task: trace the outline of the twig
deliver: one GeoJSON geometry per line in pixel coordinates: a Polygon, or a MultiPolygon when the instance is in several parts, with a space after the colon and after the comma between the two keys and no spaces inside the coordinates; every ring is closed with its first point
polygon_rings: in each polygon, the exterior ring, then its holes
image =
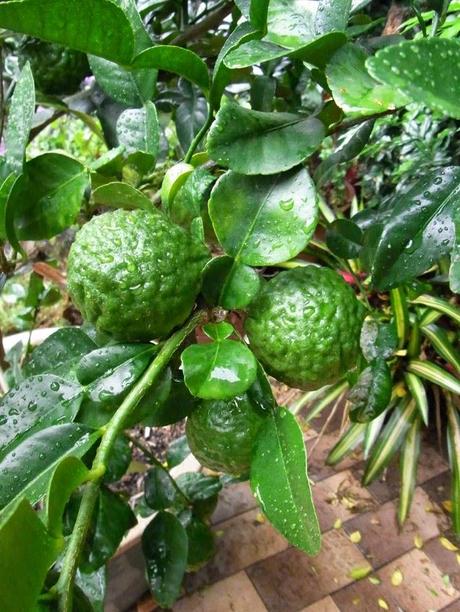
{"type": "Polygon", "coordinates": [[[233,8],[233,2],[231,2],[222,6],[214,12],[210,14],[204,19],[202,21],[195,24],[174,38],[169,44],[181,46],[185,43],[196,39],[205,33],[219,25],[232,10],[233,8]]]}
{"type": "Polygon", "coordinates": [[[90,474],[91,479],[85,488],[73,531],[64,556],[58,581],[51,591],[57,596],[60,612],[71,612],[72,606],[73,584],[79,560],[88,531],[98,496],[101,480],[104,474],[115,441],[126,425],[128,418],[142,397],[157,379],[175,352],[185,339],[203,319],[203,311],[199,311],[179,330],[169,338],[143,375],[126,397],[107,425],[102,429],[103,433],[90,474]]]}
{"type": "Polygon", "coordinates": [[[340,404],[342,400],[342,393],[336,401],[329,415],[319,433],[309,452],[309,457],[311,461],[314,451],[320,441],[325,433],[340,404]]]}

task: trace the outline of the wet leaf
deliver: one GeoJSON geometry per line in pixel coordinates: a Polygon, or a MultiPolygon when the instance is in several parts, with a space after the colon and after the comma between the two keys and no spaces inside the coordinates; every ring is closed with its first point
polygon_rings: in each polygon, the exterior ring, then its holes
{"type": "Polygon", "coordinates": [[[22,172],[26,148],[35,110],[35,89],[33,77],[29,62],[22,68],[11,99],[7,125],[5,133],[6,164],[9,171],[18,173],[22,172]]]}
{"type": "Polygon", "coordinates": [[[120,182],[112,182],[100,186],[94,190],[92,195],[94,204],[107,206],[117,208],[122,208],[130,210],[139,208],[153,212],[155,211],[152,201],[143,193],[128,183],[120,182]]]}
{"type": "Polygon", "coordinates": [[[259,290],[261,281],[257,272],[252,268],[243,264],[238,263],[230,257],[226,256],[211,259],[203,271],[203,281],[202,292],[209,304],[213,306],[220,306],[225,309],[230,310],[245,308],[254,298],[259,290]]]}
{"type": "Polygon", "coordinates": [[[360,374],[357,382],[351,389],[348,396],[348,400],[351,404],[351,408],[349,416],[351,421],[365,423],[371,421],[382,413],[387,407],[391,399],[392,385],[391,371],[384,359],[377,358],[366,368],[360,374]]]}
{"type": "Polygon", "coordinates": [[[140,109],[128,109],[122,112],[117,121],[116,128],[119,143],[124,146],[128,156],[127,161],[138,168],[140,172],[145,172],[151,169],[154,165],[159,149],[159,127],[158,118],[155,106],[152,102],[148,101],[140,109]]]}

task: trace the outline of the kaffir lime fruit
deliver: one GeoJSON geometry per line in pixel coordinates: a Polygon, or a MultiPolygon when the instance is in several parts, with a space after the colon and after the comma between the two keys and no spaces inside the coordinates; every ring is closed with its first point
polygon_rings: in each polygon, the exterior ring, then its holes
{"type": "Polygon", "coordinates": [[[86,55],[78,51],[72,50],[57,44],[45,42],[34,38],[27,38],[19,50],[19,62],[21,69],[28,60],[30,63],[36,88],[44,94],[55,95],[63,95],[75,93],[84,77],[91,73],[86,55]]]}
{"type": "Polygon", "coordinates": [[[192,413],[187,420],[186,429],[187,440],[192,452],[202,465],[211,469],[231,474],[245,474],[249,470],[252,450],[257,433],[268,413],[255,405],[246,394],[227,400],[204,400],[192,413]]]}
{"type": "Polygon", "coordinates": [[[166,336],[176,326],[182,324],[191,312],[201,284],[201,272],[209,257],[206,246],[183,229],[173,224],[159,212],[138,209],[130,211],[120,209],[95,217],[84,225],[78,233],[70,251],[68,263],[68,286],[70,294],[85,319],[95,325],[98,330],[110,333],[117,339],[136,341],[166,336]]]}
{"type": "Polygon", "coordinates": [[[246,329],[252,350],[271,375],[290,386],[310,390],[334,383],[355,366],[360,352],[359,341],[364,309],[349,285],[333,270],[310,265],[280,273],[264,286],[249,308],[246,329]]]}

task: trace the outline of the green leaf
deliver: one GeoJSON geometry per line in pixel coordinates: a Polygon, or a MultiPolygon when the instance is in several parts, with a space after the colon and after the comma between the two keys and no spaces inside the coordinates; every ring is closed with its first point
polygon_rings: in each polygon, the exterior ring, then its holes
{"type": "Polygon", "coordinates": [[[349,414],[351,422],[367,423],[380,415],[387,407],[391,399],[392,385],[392,379],[390,370],[385,360],[381,358],[375,358],[370,365],[361,372],[357,382],[352,388],[348,396],[348,400],[351,404],[351,409],[349,414]]]}
{"type": "Polygon", "coordinates": [[[104,612],[104,602],[106,590],[107,576],[107,572],[106,567],[102,566],[99,570],[90,574],[86,574],[77,569],[75,580],[75,584],[85,595],[89,601],[92,608],[91,612],[104,612]]]}
{"type": "Polygon", "coordinates": [[[200,519],[192,515],[189,520],[185,522],[184,526],[188,537],[188,548],[187,565],[189,570],[196,571],[213,557],[215,550],[214,534],[210,527],[200,519]]]}
{"type": "Polygon", "coordinates": [[[186,570],[188,553],[188,541],[186,531],[178,519],[170,513],[161,510],[149,524],[142,535],[142,549],[146,562],[147,576],[151,592],[160,606],[167,608],[171,607],[180,594],[181,585],[186,570]]]}
{"type": "Polygon", "coordinates": [[[10,172],[22,173],[24,157],[35,110],[35,89],[33,77],[29,62],[22,69],[11,99],[7,125],[5,134],[6,164],[10,172]]]}
{"type": "Polygon", "coordinates": [[[191,452],[188,443],[187,439],[185,435],[184,435],[172,441],[168,447],[166,455],[167,463],[170,469],[182,463],[191,452]]]}
{"type": "Polygon", "coordinates": [[[45,495],[53,469],[62,458],[69,455],[81,457],[89,450],[100,436],[102,432],[94,432],[81,424],[69,423],[61,425],[56,425],[40,431],[25,440],[0,462],[0,509],[3,509],[20,495],[30,500],[31,503],[36,503],[45,495]]]}
{"type": "Polygon", "coordinates": [[[46,498],[46,520],[49,533],[55,538],[59,538],[63,536],[63,516],[65,507],[73,491],[88,479],[89,471],[80,459],[74,456],[66,456],[56,466],[51,477],[46,498]]]}
{"type": "Polygon", "coordinates": [[[273,265],[291,259],[304,249],[316,228],[318,217],[318,209],[316,193],[312,182],[306,170],[302,168],[273,176],[243,176],[230,171],[220,178],[213,189],[209,204],[210,215],[216,235],[225,252],[239,263],[255,266],[273,265]]]}
{"type": "Polygon", "coordinates": [[[447,406],[448,429],[447,427],[448,441],[449,461],[452,473],[451,499],[452,503],[452,521],[454,530],[456,534],[460,533],[460,419],[458,411],[448,397],[447,406]]]}
{"type": "MultiPolygon", "coordinates": [[[[460,293],[460,210],[456,211],[454,219],[456,229],[454,246],[451,255],[451,264],[449,274],[450,290],[455,293],[460,293]]],[[[0,202],[0,211],[1,209],[1,200],[0,202]]]]}
{"type": "Polygon", "coordinates": [[[143,51],[133,59],[132,67],[136,69],[155,69],[175,73],[192,82],[206,92],[209,88],[209,76],[207,67],[204,61],[195,53],[188,49],[172,45],[157,45],[143,51]]]}
{"type": "Polygon", "coordinates": [[[422,333],[430,340],[432,345],[441,357],[443,357],[447,362],[451,364],[458,374],[460,374],[460,353],[456,347],[451,343],[445,330],[442,328],[434,324],[429,324],[421,328],[422,333]]]}
{"type": "Polygon", "coordinates": [[[271,112],[273,109],[273,103],[276,91],[277,83],[275,78],[264,75],[257,75],[253,77],[251,85],[251,96],[250,98],[251,108],[258,111],[271,112]]]}
{"type": "Polygon", "coordinates": [[[266,29],[266,25],[267,21],[269,0],[235,0],[235,3],[238,7],[244,17],[249,20],[254,27],[262,31],[262,30],[266,29]]]}
{"type": "Polygon", "coordinates": [[[299,164],[316,150],[325,136],[325,126],[316,118],[286,113],[267,113],[251,110],[229,101],[221,107],[208,135],[207,145],[209,156],[223,166],[245,175],[272,174],[290,169],[299,164]]]}
{"type": "Polygon", "coordinates": [[[417,409],[414,400],[404,401],[403,399],[393,411],[391,416],[377,442],[368,461],[363,478],[363,484],[367,486],[375,479],[388,464],[399,448],[414,420],[417,409]]]}
{"type": "Polygon", "coordinates": [[[189,500],[195,503],[205,501],[215,497],[219,493],[222,488],[222,484],[219,478],[212,476],[207,476],[201,473],[193,472],[186,472],[179,475],[176,480],[177,484],[189,500]]]}
{"type": "Polygon", "coordinates": [[[159,123],[156,109],[154,103],[149,101],[144,104],[143,108],[137,109],[128,109],[122,112],[117,121],[116,128],[119,143],[124,146],[128,156],[128,162],[138,167],[140,171],[145,172],[153,167],[159,150],[159,123]]]}
{"type": "MultiPolygon", "coordinates": [[[[0,240],[7,239],[6,224],[6,213],[7,205],[10,195],[10,193],[14,184],[18,178],[15,173],[10,173],[2,182],[0,186],[0,240]]],[[[17,240],[14,235],[14,231],[11,227],[11,223],[10,221],[9,233],[12,234],[12,240],[11,244],[13,248],[17,247],[17,240]]]]}
{"type": "Polygon", "coordinates": [[[0,27],[36,37],[84,52],[100,56],[123,64],[129,63],[134,53],[134,33],[126,13],[111,0],[46,0],[18,0],[0,3],[0,27]]]}
{"type": "Polygon", "coordinates": [[[338,106],[348,113],[361,115],[377,113],[402,106],[408,102],[407,98],[400,93],[394,88],[380,83],[370,76],[366,68],[366,53],[359,47],[352,43],[347,43],[336,52],[327,66],[326,71],[327,82],[332,92],[334,100],[338,106]]]}
{"type": "Polygon", "coordinates": [[[203,272],[203,281],[202,292],[209,304],[213,306],[220,306],[228,310],[232,310],[245,308],[254,298],[260,287],[261,280],[256,270],[246,265],[238,263],[230,257],[226,256],[220,256],[209,261],[203,272]]]}
{"type": "Polygon", "coordinates": [[[0,399],[0,459],[9,453],[27,437],[39,430],[55,424],[73,421],[78,411],[82,397],[82,390],[80,386],[52,374],[32,376],[11,389],[8,393],[0,399]]]}
{"type": "Polygon", "coordinates": [[[428,361],[414,360],[409,361],[407,370],[412,373],[417,375],[456,394],[460,394],[460,381],[455,377],[439,366],[428,361]]]}
{"type": "Polygon", "coordinates": [[[349,161],[359,155],[368,142],[374,126],[375,121],[369,120],[355,126],[346,131],[344,135],[339,138],[336,146],[332,154],[320,163],[314,174],[314,179],[317,185],[324,184],[332,175],[335,169],[338,165],[349,161]]]}
{"type": "Polygon", "coordinates": [[[238,25],[229,36],[222,47],[216,60],[214,67],[209,100],[212,111],[219,107],[222,95],[226,86],[230,82],[231,76],[231,70],[225,65],[224,61],[230,53],[244,43],[262,35],[261,31],[248,23],[245,22],[238,25]]]}
{"type": "Polygon", "coordinates": [[[416,484],[417,466],[420,453],[420,438],[421,418],[417,416],[411,426],[401,449],[400,462],[401,483],[399,504],[398,511],[398,522],[402,527],[409,513],[416,484]]]}
{"type": "Polygon", "coordinates": [[[0,609],[4,612],[27,612],[37,609],[37,599],[40,594],[48,571],[58,555],[60,547],[60,542],[49,535],[44,525],[29,503],[25,500],[21,500],[0,520],[0,609]]]}
{"type": "Polygon", "coordinates": [[[100,491],[98,500],[94,526],[92,535],[87,542],[87,548],[85,552],[84,559],[81,565],[82,570],[88,573],[95,571],[107,562],[111,558],[118,548],[125,533],[137,523],[136,517],[128,504],[117,494],[103,487],[100,491]]]}
{"type": "Polygon", "coordinates": [[[399,287],[391,289],[390,294],[391,309],[393,314],[393,320],[398,341],[398,348],[404,348],[409,332],[409,323],[410,325],[408,305],[406,293],[404,287],[399,287]]]}
{"type": "Polygon", "coordinates": [[[344,459],[349,454],[364,440],[364,436],[367,428],[367,425],[363,423],[352,423],[345,433],[331,450],[328,455],[326,461],[326,465],[335,465],[344,459]]]}
{"type": "Polygon", "coordinates": [[[210,338],[217,341],[221,341],[231,336],[234,332],[234,328],[229,322],[224,321],[217,323],[208,323],[203,326],[203,332],[210,338]]]}
{"type": "Polygon", "coordinates": [[[251,487],[264,512],[272,523],[286,538],[290,543],[308,554],[313,555],[319,553],[321,538],[319,526],[312,498],[307,472],[307,460],[303,436],[295,418],[289,411],[279,407],[268,417],[257,435],[251,467],[251,487]]]}
{"type": "Polygon", "coordinates": [[[380,415],[368,423],[366,427],[363,445],[363,451],[364,459],[368,459],[370,453],[379,436],[385,421],[386,416],[391,405],[387,409],[383,411],[380,415]]]}
{"type": "Polygon", "coordinates": [[[51,371],[55,374],[65,376],[71,371],[79,360],[85,355],[96,348],[96,344],[80,329],[76,327],[66,327],[58,330],[48,337],[37,347],[33,351],[29,359],[23,369],[26,376],[42,374],[51,371]]]}
{"type": "Polygon", "coordinates": [[[161,188],[161,199],[164,210],[168,213],[176,196],[179,191],[185,184],[190,175],[194,172],[194,167],[190,164],[184,162],[180,162],[168,169],[164,176],[161,188]]]}
{"type": "Polygon", "coordinates": [[[82,356],[76,369],[76,374],[79,381],[82,385],[87,385],[110,374],[118,367],[146,352],[154,353],[157,349],[155,345],[136,343],[122,343],[120,344],[110,345],[100,348],[96,348],[82,356]]]}
{"type": "Polygon", "coordinates": [[[387,46],[377,52],[375,56],[367,60],[366,65],[372,76],[415,102],[425,105],[434,110],[439,111],[460,120],[460,110],[458,104],[460,93],[460,68],[456,61],[460,51],[460,41],[455,39],[435,38],[424,38],[414,41],[405,41],[397,45],[387,46]],[[449,74],[447,79],[442,67],[449,66],[449,74]]]}
{"type": "Polygon", "coordinates": [[[152,201],[143,193],[128,183],[122,182],[111,182],[100,186],[93,191],[93,200],[95,205],[100,205],[118,208],[122,208],[130,210],[139,208],[153,212],[155,211],[152,201]]]}
{"type": "Polygon", "coordinates": [[[186,153],[194,138],[206,122],[208,114],[208,105],[204,97],[198,95],[198,90],[187,82],[182,82],[180,88],[183,95],[183,100],[176,110],[174,115],[177,135],[182,149],[186,153]]]}
{"type": "Polygon", "coordinates": [[[116,438],[114,445],[110,454],[108,463],[103,478],[103,483],[114,483],[121,479],[126,473],[131,463],[132,457],[132,451],[129,440],[122,434],[116,438]]]}
{"type": "Polygon", "coordinates": [[[377,358],[387,359],[391,357],[398,346],[398,339],[394,323],[378,323],[374,318],[366,318],[361,329],[360,344],[365,359],[369,362],[377,358]]]}
{"type": "MultiPolygon", "coordinates": [[[[439,297],[430,295],[423,294],[412,300],[412,303],[422,305],[435,310],[446,315],[459,324],[460,324],[460,308],[439,297]]],[[[426,325],[430,323],[424,319],[421,325],[426,325]]]]}
{"type": "MultiPolygon", "coordinates": [[[[46,153],[26,162],[25,170],[12,187],[7,206],[7,225],[10,217],[16,236],[20,240],[40,240],[50,238],[61,232],[75,222],[79,213],[84,194],[88,184],[88,174],[83,165],[68,156],[57,153],[46,153]]],[[[26,4],[31,0],[25,0],[26,4]]]]}
{"type": "Polygon", "coordinates": [[[428,425],[429,405],[425,388],[419,377],[407,371],[404,375],[405,380],[410,393],[416,404],[418,410],[425,424],[428,425]]]}
{"type": "Polygon", "coordinates": [[[330,0],[319,0],[317,13],[315,19],[315,30],[321,33],[331,31],[345,31],[347,26],[349,16],[352,5],[352,0],[335,0],[334,2],[330,2],[330,0]]]}
{"type": "Polygon", "coordinates": [[[320,399],[314,403],[308,412],[305,418],[305,423],[309,423],[320,415],[324,409],[337,399],[347,390],[349,386],[347,381],[339,381],[338,383],[310,392],[313,396],[310,401],[314,401],[319,397],[320,399]]]}
{"type": "Polygon", "coordinates": [[[335,219],[327,229],[326,243],[328,248],[339,257],[347,259],[353,259],[358,257],[363,245],[363,235],[361,229],[353,221],[346,219],[335,219]]]}
{"type": "Polygon", "coordinates": [[[204,168],[200,167],[188,174],[185,181],[178,191],[169,207],[169,215],[172,221],[177,224],[189,229],[193,220],[199,217],[203,218],[207,230],[209,229],[210,223],[207,208],[208,201],[212,185],[215,181],[215,177],[210,172],[204,168]]]}
{"type": "Polygon", "coordinates": [[[147,472],[144,482],[144,490],[145,500],[148,506],[155,510],[164,510],[174,506],[178,497],[178,492],[165,469],[155,466],[147,472]]]}
{"type": "Polygon", "coordinates": [[[397,194],[392,201],[391,214],[385,221],[376,221],[365,234],[366,247],[363,253],[368,270],[372,275],[373,285],[380,290],[386,290],[401,284],[424,272],[435,262],[450,252],[454,242],[455,231],[453,219],[453,214],[459,204],[460,196],[460,167],[448,167],[427,172],[409,189],[403,194],[397,194]]]}
{"type": "Polygon", "coordinates": [[[181,355],[181,360],[185,383],[192,395],[205,399],[230,399],[245,392],[255,380],[257,373],[257,362],[253,354],[242,342],[225,339],[208,344],[195,344],[186,348],[181,355]]]}

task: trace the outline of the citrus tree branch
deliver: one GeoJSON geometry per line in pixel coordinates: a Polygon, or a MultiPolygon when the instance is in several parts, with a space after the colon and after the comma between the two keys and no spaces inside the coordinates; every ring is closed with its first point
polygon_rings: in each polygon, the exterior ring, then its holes
{"type": "Polygon", "coordinates": [[[186,338],[204,318],[204,311],[199,311],[179,330],[166,341],[157,356],[149,366],[144,374],[127,396],[106,426],[91,469],[90,476],[91,480],[86,485],[75,524],[64,558],[59,579],[53,590],[56,594],[58,599],[60,612],[72,612],[72,595],[74,578],[84,543],[86,538],[97,499],[102,478],[106,469],[110,454],[117,437],[124,429],[128,418],[142,397],[157,379],[170,360],[174,353],[186,338]]]}
{"type": "Polygon", "coordinates": [[[223,5],[215,11],[211,13],[203,20],[195,24],[171,40],[169,44],[176,45],[182,45],[191,40],[195,40],[204,34],[218,26],[233,9],[233,2],[230,2],[223,5]]]}

